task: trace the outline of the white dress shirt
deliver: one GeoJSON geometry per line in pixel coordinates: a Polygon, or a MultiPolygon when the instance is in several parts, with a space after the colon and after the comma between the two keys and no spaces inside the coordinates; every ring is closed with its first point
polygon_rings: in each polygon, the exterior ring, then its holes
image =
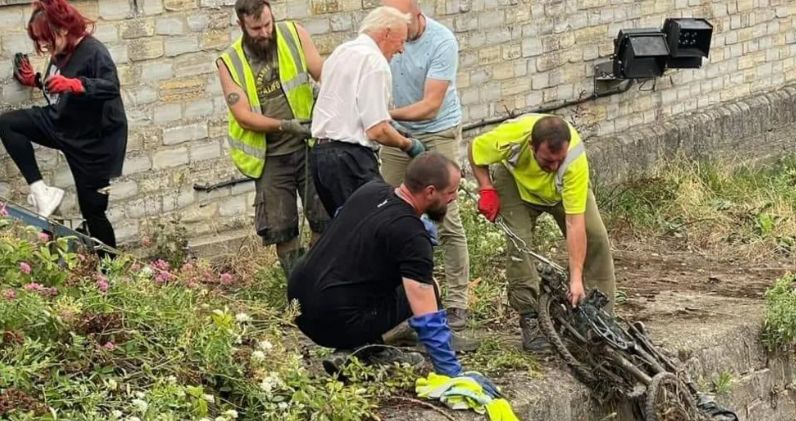
{"type": "Polygon", "coordinates": [[[313,137],[320,139],[324,138],[356,144],[378,150],[378,144],[367,137],[366,130],[384,121],[391,121],[389,110],[391,98],[392,81],[389,63],[372,38],[366,34],[361,34],[355,39],[344,43],[337,47],[323,65],[320,91],[314,107],[311,130],[313,137]]]}

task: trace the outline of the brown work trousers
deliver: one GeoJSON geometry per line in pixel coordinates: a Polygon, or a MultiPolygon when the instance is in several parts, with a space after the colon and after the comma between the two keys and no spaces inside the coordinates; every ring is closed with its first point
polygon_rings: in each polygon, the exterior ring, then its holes
{"type": "MultiPolygon", "coordinates": [[[[523,240],[532,251],[533,230],[537,219],[543,213],[551,214],[562,232],[566,236],[566,216],[562,203],[552,206],[543,206],[530,203],[521,199],[515,179],[505,166],[501,164],[491,166],[493,183],[500,197],[501,205],[500,215],[510,230],[523,240]]],[[[597,288],[610,298],[609,311],[613,310],[615,290],[615,281],[614,266],[607,231],[602,220],[592,191],[589,189],[585,214],[585,223],[587,242],[587,252],[584,267],[584,283],[586,288],[597,288]]],[[[536,309],[540,278],[536,270],[536,260],[519,250],[508,237],[507,248],[508,253],[506,267],[508,286],[508,296],[510,305],[521,314],[528,313],[536,309]]]]}

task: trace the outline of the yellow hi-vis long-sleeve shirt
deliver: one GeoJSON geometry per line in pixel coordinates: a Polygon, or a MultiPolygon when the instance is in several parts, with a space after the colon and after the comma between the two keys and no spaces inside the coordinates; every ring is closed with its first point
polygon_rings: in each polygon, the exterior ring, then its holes
{"type": "Polygon", "coordinates": [[[530,137],[533,127],[546,114],[529,114],[504,122],[494,129],[475,138],[471,144],[473,161],[477,166],[484,166],[496,163],[503,163],[514,176],[521,198],[529,203],[546,206],[552,206],[562,202],[566,214],[580,214],[585,213],[589,182],[589,168],[583,144],[577,131],[570,125],[570,139],[567,157],[557,172],[551,173],[543,170],[534,158],[530,137]]]}

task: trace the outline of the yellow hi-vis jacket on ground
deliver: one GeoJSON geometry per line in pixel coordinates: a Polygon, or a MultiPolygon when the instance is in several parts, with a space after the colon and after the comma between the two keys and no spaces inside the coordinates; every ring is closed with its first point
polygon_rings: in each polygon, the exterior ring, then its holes
{"type": "Polygon", "coordinates": [[[480,167],[496,163],[503,163],[514,176],[521,198],[525,201],[537,205],[552,206],[562,202],[566,214],[580,214],[585,213],[589,181],[589,168],[583,144],[577,131],[570,125],[570,139],[568,152],[565,160],[555,173],[544,171],[535,160],[530,138],[534,125],[546,114],[527,114],[503,123],[496,128],[475,138],[472,143],[472,155],[474,163],[480,167]]]}
{"type": "MultiPolygon", "coordinates": [[[[279,73],[279,78],[288,103],[296,119],[310,119],[313,105],[313,94],[304,54],[294,21],[277,22],[276,29],[276,37],[279,73]]],[[[247,130],[240,126],[230,111],[228,115],[228,140],[230,148],[230,155],[235,165],[241,173],[251,178],[260,178],[264,168],[266,155],[266,133],[247,130]]],[[[261,113],[261,106],[258,95],[254,75],[244,53],[241,37],[220,56],[229,71],[234,82],[245,91],[252,112],[261,113]]]]}

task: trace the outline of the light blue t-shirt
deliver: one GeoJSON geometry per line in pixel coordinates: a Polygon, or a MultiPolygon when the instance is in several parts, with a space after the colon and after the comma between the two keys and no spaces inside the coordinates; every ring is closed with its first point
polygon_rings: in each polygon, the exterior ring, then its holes
{"type": "Polygon", "coordinates": [[[426,27],[419,39],[405,44],[404,52],[393,57],[390,64],[393,82],[393,100],[396,108],[412,104],[423,99],[426,79],[445,80],[450,82],[444,99],[437,116],[433,119],[421,121],[397,121],[401,127],[408,129],[412,134],[439,132],[459,125],[461,121],[461,107],[455,84],[458,64],[458,43],[454,35],[448,28],[425,15],[426,27]]]}

